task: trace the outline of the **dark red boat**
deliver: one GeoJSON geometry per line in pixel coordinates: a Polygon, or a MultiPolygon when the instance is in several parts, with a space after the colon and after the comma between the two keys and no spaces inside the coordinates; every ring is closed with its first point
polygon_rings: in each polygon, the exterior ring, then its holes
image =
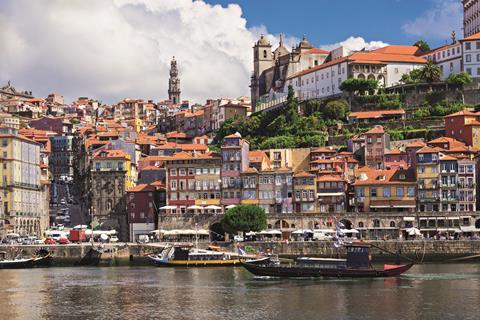
{"type": "Polygon", "coordinates": [[[294,277],[298,278],[315,277],[355,278],[364,278],[393,277],[398,276],[407,271],[413,266],[413,263],[402,265],[384,265],[383,269],[374,269],[370,263],[369,246],[364,244],[353,244],[346,246],[347,252],[346,259],[315,258],[305,257],[299,258],[292,264],[282,264],[271,257],[254,260],[241,261],[241,263],[248,271],[257,276],[282,277],[294,277]]]}

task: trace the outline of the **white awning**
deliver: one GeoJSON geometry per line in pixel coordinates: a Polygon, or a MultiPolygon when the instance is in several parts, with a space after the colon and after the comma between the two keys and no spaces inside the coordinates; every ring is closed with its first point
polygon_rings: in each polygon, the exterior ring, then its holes
{"type": "Polygon", "coordinates": [[[192,205],[192,206],[187,207],[187,209],[192,210],[202,210],[204,207],[196,205],[192,205]]]}
{"type": "Polygon", "coordinates": [[[460,229],[462,232],[480,232],[480,229],[479,229],[474,226],[461,226],[460,229]]]}
{"type": "Polygon", "coordinates": [[[159,209],[163,210],[172,210],[177,208],[177,206],[176,206],[166,205],[168,206],[164,206],[159,209]]]}
{"type": "Polygon", "coordinates": [[[370,205],[370,208],[390,208],[390,206],[386,205],[370,205]]]}
{"type": "Polygon", "coordinates": [[[292,234],[300,234],[309,233],[313,233],[313,231],[309,229],[300,229],[293,231],[292,234]]]}
{"type": "Polygon", "coordinates": [[[437,231],[442,232],[453,232],[458,233],[463,232],[460,229],[456,228],[438,228],[437,231]]]}
{"type": "Polygon", "coordinates": [[[232,204],[230,205],[229,205],[224,208],[229,209],[236,207],[236,205],[232,204]]]}
{"type": "Polygon", "coordinates": [[[457,217],[447,217],[448,220],[458,220],[461,218],[457,217]]]}
{"type": "Polygon", "coordinates": [[[208,205],[210,206],[206,206],[205,209],[213,210],[217,210],[222,209],[221,207],[213,205],[208,205]]]}
{"type": "Polygon", "coordinates": [[[414,205],[393,205],[394,208],[416,208],[416,206],[414,205]]]}
{"type": "Polygon", "coordinates": [[[333,192],[331,193],[317,193],[318,197],[329,196],[341,196],[346,194],[342,192],[333,192]]]}
{"type": "Polygon", "coordinates": [[[415,217],[403,217],[403,221],[408,221],[412,222],[415,221],[415,217]]]}
{"type": "Polygon", "coordinates": [[[264,231],[260,231],[259,234],[264,235],[280,235],[283,233],[279,230],[262,230],[264,231]]]}

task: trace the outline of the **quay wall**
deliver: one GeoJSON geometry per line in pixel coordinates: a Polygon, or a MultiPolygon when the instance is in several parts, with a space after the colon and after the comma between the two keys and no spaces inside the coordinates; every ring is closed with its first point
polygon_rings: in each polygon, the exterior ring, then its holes
{"type": "MultiPolygon", "coordinates": [[[[480,261],[480,240],[449,240],[405,241],[392,240],[388,241],[368,241],[372,246],[370,250],[372,257],[375,261],[393,261],[395,256],[387,252],[394,253],[398,252],[403,256],[418,262],[476,261],[480,261]]],[[[241,244],[248,250],[273,253],[285,258],[292,258],[300,256],[331,257],[345,257],[345,248],[336,248],[332,241],[292,241],[284,242],[246,242],[241,244]]],[[[143,265],[149,265],[150,262],[146,255],[153,252],[160,252],[166,244],[164,243],[144,244],[128,243],[130,244],[105,245],[100,262],[100,266],[143,265]]],[[[41,247],[48,248],[54,256],[53,266],[72,266],[77,265],[90,249],[90,245],[82,244],[69,244],[71,245],[27,246],[0,246],[0,251],[5,251],[12,254],[22,252],[26,255],[32,254],[41,247]]],[[[231,252],[236,250],[234,243],[221,242],[216,244],[231,252]]],[[[199,247],[206,248],[210,243],[199,243],[199,247]]]]}

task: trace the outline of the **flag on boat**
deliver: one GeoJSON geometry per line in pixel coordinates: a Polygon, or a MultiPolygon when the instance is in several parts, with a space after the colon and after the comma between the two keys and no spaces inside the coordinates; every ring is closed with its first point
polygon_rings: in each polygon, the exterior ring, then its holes
{"type": "Polygon", "coordinates": [[[245,256],[246,254],[246,252],[239,246],[238,245],[237,249],[240,256],[245,256]]]}
{"type": "Polygon", "coordinates": [[[343,242],[344,233],[341,228],[344,225],[340,222],[337,222],[336,225],[336,230],[334,246],[338,248],[338,247],[342,246],[343,242]]]}

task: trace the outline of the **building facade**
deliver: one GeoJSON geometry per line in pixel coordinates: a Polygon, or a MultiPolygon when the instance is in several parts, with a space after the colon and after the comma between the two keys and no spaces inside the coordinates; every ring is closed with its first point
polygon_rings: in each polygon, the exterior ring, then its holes
{"type": "Polygon", "coordinates": [[[48,201],[48,197],[44,196],[49,190],[42,187],[42,179],[40,157],[40,144],[24,137],[13,130],[11,133],[6,133],[0,134],[0,169],[2,197],[3,203],[2,203],[4,218],[3,224],[8,231],[24,235],[33,235],[42,236],[49,224],[49,220],[48,201]]]}
{"type": "Polygon", "coordinates": [[[467,37],[473,34],[480,32],[480,0],[463,0],[463,27],[464,37],[467,37]]]}

